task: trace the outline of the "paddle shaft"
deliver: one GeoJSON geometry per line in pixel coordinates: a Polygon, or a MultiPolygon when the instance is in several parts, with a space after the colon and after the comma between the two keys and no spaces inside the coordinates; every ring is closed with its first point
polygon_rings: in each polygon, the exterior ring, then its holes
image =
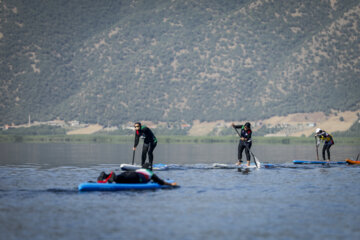
{"type": "MultiPolygon", "coordinates": [[[[257,162],[256,162],[254,154],[253,154],[247,144],[246,143],[244,144],[247,149],[251,154],[253,157],[254,162],[257,167],[258,167],[257,162]]],[[[241,135],[236,128],[234,128],[237,133],[241,139],[241,135]]]]}
{"type": "Polygon", "coordinates": [[[316,153],[317,161],[319,161],[318,149],[317,138],[315,135],[315,139],[316,153]]]}
{"type": "Polygon", "coordinates": [[[132,165],[134,165],[135,151],[136,151],[135,147],[136,139],[136,135],[135,133],[134,144],[133,154],[132,161],[132,165]]]}
{"type": "Polygon", "coordinates": [[[134,165],[135,151],[134,149],[133,151],[132,164],[133,165],[134,165]]]}

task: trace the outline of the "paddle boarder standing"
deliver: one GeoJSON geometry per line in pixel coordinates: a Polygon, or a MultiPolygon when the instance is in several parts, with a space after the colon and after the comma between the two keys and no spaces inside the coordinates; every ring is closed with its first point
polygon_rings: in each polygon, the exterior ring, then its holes
{"type": "Polygon", "coordinates": [[[325,152],[327,152],[328,158],[327,162],[328,161],[330,161],[330,148],[333,144],[334,146],[334,141],[332,135],[328,134],[326,131],[322,130],[319,128],[317,128],[316,131],[315,138],[316,136],[318,140],[316,144],[317,144],[317,148],[320,144],[320,140],[324,142],[322,152],[323,159],[325,162],[325,152]]]}
{"type": "Polygon", "coordinates": [[[232,127],[236,129],[241,129],[240,135],[240,139],[238,147],[238,160],[237,165],[241,165],[242,161],[242,155],[244,148],[247,160],[247,166],[250,166],[250,150],[252,143],[251,134],[252,136],[251,124],[248,122],[247,122],[243,125],[236,125],[233,123],[232,122],[232,127]]]}
{"type": "Polygon", "coordinates": [[[141,163],[142,167],[145,163],[147,155],[149,156],[150,169],[152,169],[153,163],[153,152],[155,148],[157,145],[157,140],[151,129],[147,127],[144,125],[142,126],[140,122],[136,122],[134,125],[135,129],[135,140],[134,144],[133,151],[135,151],[137,146],[139,143],[140,136],[144,136],[144,142],[142,152],[141,163]]]}

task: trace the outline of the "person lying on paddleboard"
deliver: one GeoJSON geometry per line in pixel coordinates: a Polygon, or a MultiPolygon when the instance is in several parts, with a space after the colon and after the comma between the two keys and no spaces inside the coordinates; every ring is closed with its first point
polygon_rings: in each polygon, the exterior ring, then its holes
{"type": "Polygon", "coordinates": [[[151,129],[147,127],[144,125],[142,126],[140,122],[136,122],[134,125],[135,129],[135,140],[133,150],[134,152],[139,143],[140,136],[144,136],[144,141],[143,145],[141,161],[141,165],[142,167],[145,163],[147,155],[148,154],[150,166],[151,171],[152,170],[153,162],[153,152],[155,148],[157,145],[157,140],[151,129]]]}
{"type": "Polygon", "coordinates": [[[116,173],[112,171],[110,174],[106,174],[105,172],[101,172],[98,178],[97,179],[97,183],[114,183],[112,182],[119,183],[141,183],[143,184],[152,181],[161,185],[165,185],[176,186],[178,185],[174,182],[175,183],[169,183],[165,181],[160,178],[149,169],[150,168],[150,164],[145,162],[144,167],[145,168],[138,169],[134,171],[126,171],[116,175],[116,173]]]}
{"type": "Polygon", "coordinates": [[[333,144],[334,146],[334,141],[332,135],[328,134],[326,131],[322,130],[319,128],[317,128],[316,131],[315,138],[316,136],[318,140],[317,143],[317,148],[320,144],[320,140],[324,142],[322,152],[323,159],[325,162],[325,152],[327,152],[328,157],[328,161],[330,161],[330,148],[333,144]]]}
{"type": "Polygon", "coordinates": [[[236,125],[233,123],[232,122],[232,127],[236,129],[241,129],[240,135],[240,139],[238,147],[238,161],[237,165],[241,165],[242,161],[242,155],[244,148],[247,160],[247,166],[250,166],[250,151],[249,151],[252,145],[252,141],[251,136],[252,135],[251,124],[248,122],[247,122],[243,125],[236,125]]]}

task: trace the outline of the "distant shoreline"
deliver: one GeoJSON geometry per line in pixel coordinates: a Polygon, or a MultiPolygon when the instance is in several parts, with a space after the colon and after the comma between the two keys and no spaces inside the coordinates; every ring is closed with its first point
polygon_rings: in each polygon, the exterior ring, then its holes
{"type": "MultiPolygon", "coordinates": [[[[56,135],[0,135],[0,143],[101,143],[116,144],[133,143],[135,136],[125,135],[56,135]]],[[[162,144],[181,144],[220,143],[238,143],[238,137],[230,136],[158,136],[158,142],[162,144]]],[[[314,137],[253,137],[254,144],[292,144],[305,145],[314,144],[314,137]]],[[[360,145],[360,137],[337,137],[335,140],[335,144],[340,145],[360,145]]]]}

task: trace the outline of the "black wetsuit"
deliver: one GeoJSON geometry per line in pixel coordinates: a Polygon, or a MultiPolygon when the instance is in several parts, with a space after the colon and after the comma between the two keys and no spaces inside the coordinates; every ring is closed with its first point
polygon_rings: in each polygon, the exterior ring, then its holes
{"type": "Polygon", "coordinates": [[[140,170],[132,171],[125,171],[118,175],[116,175],[114,171],[109,174],[104,173],[106,172],[101,172],[101,173],[97,179],[98,184],[99,183],[110,183],[114,182],[119,183],[147,183],[151,181],[155,182],[161,185],[164,185],[165,183],[164,181],[151,171],[146,169],[138,169],[140,170]]]}
{"type": "Polygon", "coordinates": [[[127,172],[123,172],[115,177],[115,182],[118,183],[146,183],[150,181],[151,179],[154,183],[155,182],[161,185],[164,185],[164,181],[161,179],[155,174],[152,175],[150,179],[150,180],[146,179],[142,174],[132,171],[125,171],[127,172]]]}
{"type": "Polygon", "coordinates": [[[238,147],[238,158],[239,162],[242,162],[242,154],[244,149],[245,149],[245,153],[246,155],[247,161],[250,161],[250,154],[249,149],[250,149],[252,144],[252,140],[251,137],[252,133],[251,129],[246,130],[244,129],[244,125],[234,125],[233,127],[237,129],[240,128],[241,130],[240,134],[241,138],[244,138],[248,140],[242,140],[240,139],[238,147]]]}
{"type": "Polygon", "coordinates": [[[155,136],[151,130],[147,127],[145,126],[141,126],[140,130],[136,130],[135,135],[135,140],[134,147],[138,147],[137,146],[139,143],[140,136],[144,136],[144,142],[142,152],[141,166],[142,165],[145,163],[146,159],[146,154],[148,154],[149,158],[149,164],[150,162],[152,168],[153,163],[153,152],[155,148],[157,145],[157,140],[155,136]]]}

